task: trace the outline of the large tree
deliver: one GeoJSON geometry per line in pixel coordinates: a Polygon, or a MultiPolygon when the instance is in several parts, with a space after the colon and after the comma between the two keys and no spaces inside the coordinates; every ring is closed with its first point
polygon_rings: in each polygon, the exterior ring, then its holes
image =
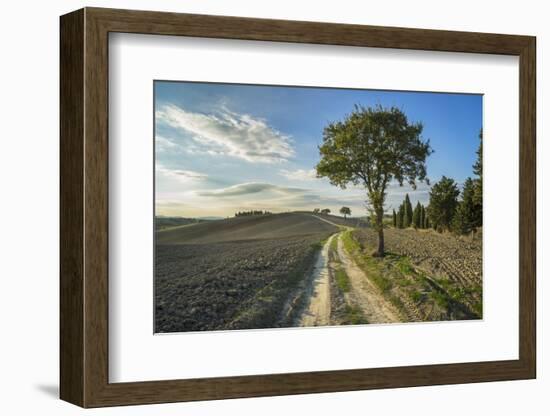
{"type": "Polygon", "coordinates": [[[378,248],[375,255],[384,256],[384,241],[383,218],[387,187],[391,181],[397,181],[401,186],[406,182],[415,190],[417,181],[427,181],[426,158],[433,152],[428,141],[424,141],[421,135],[423,130],[422,123],[411,123],[404,112],[395,107],[386,108],[379,105],[374,107],[355,106],[354,110],[344,120],[331,123],[323,130],[323,142],[319,149],[321,159],[316,167],[317,177],[327,177],[331,183],[344,189],[350,184],[364,186],[367,194],[367,204],[372,224],[378,232],[378,248]]]}
{"type": "Polygon", "coordinates": [[[340,209],[340,212],[344,217],[345,220],[347,215],[351,215],[351,209],[349,207],[345,207],[345,206],[340,209]]]}
{"type": "Polygon", "coordinates": [[[428,214],[433,227],[438,231],[449,230],[451,227],[452,220],[458,203],[457,199],[460,193],[460,192],[456,183],[453,179],[443,176],[441,180],[433,185],[430,191],[430,200],[428,210],[428,214]]]}

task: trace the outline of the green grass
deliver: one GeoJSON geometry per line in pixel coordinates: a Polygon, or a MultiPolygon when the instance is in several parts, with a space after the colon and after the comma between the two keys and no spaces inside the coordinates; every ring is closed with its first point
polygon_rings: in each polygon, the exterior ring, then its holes
{"type": "Polygon", "coordinates": [[[384,266],[383,259],[375,258],[369,255],[361,253],[361,245],[354,239],[351,231],[347,231],[343,233],[342,238],[343,243],[346,250],[354,259],[357,263],[367,274],[369,278],[383,293],[387,293],[392,287],[392,282],[383,275],[383,270],[384,266]]]}
{"type": "Polygon", "coordinates": [[[352,324],[368,324],[368,322],[363,315],[361,311],[358,307],[354,306],[346,305],[345,314],[346,312],[346,319],[347,323],[352,324]]]}
{"type": "Polygon", "coordinates": [[[356,251],[361,249],[361,247],[357,241],[353,238],[352,233],[352,232],[348,230],[343,232],[341,237],[344,247],[348,253],[352,254],[356,251]]]}
{"type": "Polygon", "coordinates": [[[344,269],[339,268],[341,269],[336,270],[335,276],[338,287],[341,291],[345,293],[349,292],[351,287],[350,282],[349,276],[347,274],[344,269]]]}
{"type": "Polygon", "coordinates": [[[441,278],[437,279],[434,279],[438,285],[442,287],[444,290],[449,302],[456,302],[464,305],[468,304],[473,313],[480,317],[482,316],[482,286],[479,284],[475,284],[468,286],[458,286],[446,278],[441,278]],[[479,301],[475,301],[476,298],[479,298],[479,301]]]}
{"type": "Polygon", "coordinates": [[[338,247],[338,237],[337,235],[332,239],[330,247],[331,250],[336,252],[338,247]]]}
{"type": "Polygon", "coordinates": [[[416,303],[418,303],[422,300],[423,296],[421,292],[417,290],[413,290],[412,292],[409,292],[409,295],[412,300],[416,303]]]}
{"type": "Polygon", "coordinates": [[[435,301],[437,305],[441,307],[442,309],[447,310],[449,306],[449,297],[439,291],[435,290],[431,292],[430,293],[431,298],[435,301]]]}
{"type": "Polygon", "coordinates": [[[413,285],[413,281],[406,277],[407,276],[401,276],[401,275],[393,278],[393,283],[401,287],[408,287],[413,285]]]}
{"type": "Polygon", "coordinates": [[[404,256],[398,256],[398,259],[396,263],[396,266],[402,274],[408,275],[416,273],[415,272],[414,268],[412,265],[409,258],[404,256]]]}
{"type": "Polygon", "coordinates": [[[388,278],[384,276],[384,266],[383,259],[377,258],[367,255],[363,256],[363,270],[365,270],[369,278],[383,293],[387,293],[392,289],[393,285],[392,281],[388,278]]]}
{"type": "Polygon", "coordinates": [[[481,300],[480,301],[475,303],[473,306],[474,312],[481,318],[483,315],[483,304],[481,300]]]}
{"type": "Polygon", "coordinates": [[[398,296],[391,294],[387,295],[387,296],[389,300],[401,313],[405,315],[405,306],[401,298],[398,296]]]}

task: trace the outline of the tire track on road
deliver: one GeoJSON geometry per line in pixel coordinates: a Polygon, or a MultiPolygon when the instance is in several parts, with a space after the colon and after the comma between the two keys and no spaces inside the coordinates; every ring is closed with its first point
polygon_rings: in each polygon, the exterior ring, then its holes
{"type": "Polygon", "coordinates": [[[332,241],[339,234],[333,234],[325,243],[316,261],[313,271],[312,283],[308,289],[308,302],[301,317],[298,322],[299,326],[325,326],[330,324],[331,307],[330,300],[330,279],[328,267],[330,245],[332,241]]]}

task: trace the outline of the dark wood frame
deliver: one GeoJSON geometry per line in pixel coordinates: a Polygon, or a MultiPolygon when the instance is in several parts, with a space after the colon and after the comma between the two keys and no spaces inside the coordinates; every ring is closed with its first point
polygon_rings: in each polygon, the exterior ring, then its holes
{"type": "Polygon", "coordinates": [[[526,379],[536,378],[536,274],[536,156],[535,140],[536,118],[536,41],[534,37],[524,36],[428,30],[183,14],[91,8],[86,8],[62,16],[60,22],[61,35],[60,54],[61,76],[60,106],[61,154],[60,328],[60,395],[62,399],[83,407],[90,407],[343,391],[385,388],[526,379]],[[108,37],[109,32],[116,32],[357,46],[510,55],[519,56],[520,74],[520,144],[520,177],[519,358],[515,360],[298,373],[126,383],[109,383],[108,373],[108,37]]]}

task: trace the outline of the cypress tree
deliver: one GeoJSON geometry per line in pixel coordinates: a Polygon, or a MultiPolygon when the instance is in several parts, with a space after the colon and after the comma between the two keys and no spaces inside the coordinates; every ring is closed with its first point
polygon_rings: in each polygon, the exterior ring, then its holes
{"type": "Polygon", "coordinates": [[[428,215],[428,208],[427,206],[424,210],[424,227],[426,230],[430,228],[430,219],[428,215]]]}
{"type": "Polygon", "coordinates": [[[420,228],[423,229],[425,228],[425,208],[422,204],[421,206],[420,213],[420,228]]]}
{"type": "Polygon", "coordinates": [[[408,193],[407,193],[404,201],[406,217],[407,221],[403,223],[405,227],[410,227],[412,223],[413,217],[413,210],[408,193]]]}
{"type": "Polygon", "coordinates": [[[397,228],[403,228],[404,224],[404,208],[403,204],[401,204],[398,211],[397,216],[397,228]]]}
{"type": "Polygon", "coordinates": [[[392,217],[393,221],[393,227],[396,228],[397,226],[397,215],[395,209],[393,209],[392,217]]]}
{"type": "Polygon", "coordinates": [[[412,226],[416,229],[421,228],[421,206],[419,202],[418,201],[414,209],[412,217],[412,226]]]}

